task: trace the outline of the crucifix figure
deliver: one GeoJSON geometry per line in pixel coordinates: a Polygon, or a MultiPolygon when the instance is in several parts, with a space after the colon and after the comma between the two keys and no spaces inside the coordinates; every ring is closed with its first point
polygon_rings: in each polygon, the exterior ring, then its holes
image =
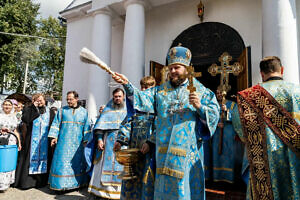
{"type": "MultiPolygon", "coordinates": [[[[226,97],[225,99],[227,92],[232,88],[229,84],[229,74],[231,73],[236,76],[241,72],[243,71],[243,66],[236,62],[232,65],[230,65],[230,61],[232,60],[232,56],[231,56],[226,52],[224,52],[219,58],[219,60],[221,64],[221,66],[217,66],[217,64],[213,64],[208,68],[208,72],[213,76],[215,76],[220,73],[220,84],[217,89],[221,92],[222,96],[221,107],[222,107],[221,111],[220,122],[222,125],[224,120],[225,114],[223,108],[226,102],[226,97]]],[[[223,127],[220,127],[220,131],[219,150],[219,154],[222,154],[223,133],[223,127]]]]}
{"type": "Polygon", "coordinates": [[[202,73],[201,75],[201,72],[194,72],[194,67],[192,66],[188,66],[187,68],[186,66],[187,72],[188,72],[187,77],[189,81],[189,83],[188,87],[187,87],[190,93],[192,93],[196,91],[196,89],[193,84],[193,77],[201,77],[202,73]]]}

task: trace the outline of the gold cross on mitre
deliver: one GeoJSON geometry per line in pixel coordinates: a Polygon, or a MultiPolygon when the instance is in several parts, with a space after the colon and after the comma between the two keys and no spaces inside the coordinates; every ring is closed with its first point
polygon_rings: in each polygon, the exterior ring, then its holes
{"type": "Polygon", "coordinates": [[[229,55],[229,53],[225,52],[219,57],[219,60],[221,64],[221,66],[217,66],[217,64],[213,64],[208,68],[208,72],[213,76],[215,76],[218,74],[220,74],[220,85],[218,86],[218,90],[228,92],[231,88],[231,86],[229,84],[229,74],[231,73],[236,76],[241,72],[243,71],[243,66],[238,62],[236,62],[232,65],[229,64],[232,59],[232,56],[229,55]]]}
{"type": "Polygon", "coordinates": [[[193,77],[201,77],[202,75],[202,73],[200,72],[194,72],[194,67],[192,66],[188,66],[186,67],[188,74],[187,72],[187,77],[189,81],[189,83],[188,87],[187,87],[190,93],[192,93],[196,91],[196,89],[193,84],[193,77]]]}

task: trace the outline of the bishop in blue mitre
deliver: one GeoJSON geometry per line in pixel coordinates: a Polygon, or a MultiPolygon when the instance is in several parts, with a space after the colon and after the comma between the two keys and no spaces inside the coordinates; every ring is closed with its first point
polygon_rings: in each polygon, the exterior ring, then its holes
{"type": "Polygon", "coordinates": [[[154,113],[157,115],[157,122],[155,126],[156,134],[156,169],[154,199],[159,200],[171,199],[186,200],[193,199],[198,200],[205,199],[205,194],[203,162],[204,158],[203,151],[203,139],[209,138],[215,131],[219,118],[219,105],[213,92],[204,86],[194,78],[192,80],[196,91],[191,93],[188,89],[191,83],[187,78],[187,71],[186,67],[190,65],[191,58],[192,56],[190,50],[184,47],[178,46],[170,49],[167,57],[168,63],[170,81],[145,91],[140,91],[131,84],[124,75],[116,73],[113,77],[116,82],[123,84],[127,95],[133,99],[134,108],[140,111],[154,113]],[[202,133],[201,121],[207,126],[208,131],[202,133]]]}

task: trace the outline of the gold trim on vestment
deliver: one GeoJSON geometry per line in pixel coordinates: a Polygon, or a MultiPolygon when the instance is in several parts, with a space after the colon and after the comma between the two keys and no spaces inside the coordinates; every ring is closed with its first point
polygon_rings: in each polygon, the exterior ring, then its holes
{"type": "Polygon", "coordinates": [[[232,102],[231,105],[230,109],[233,110],[234,106],[235,106],[235,102],[232,102]]]}
{"type": "Polygon", "coordinates": [[[121,186],[121,183],[111,182],[101,182],[102,185],[107,186],[121,186]]]}
{"type": "Polygon", "coordinates": [[[296,119],[300,121],[300,113],[298,112],[292,112],[291,115],[292,115],[294,119],[296,119]]]}
{"type": "Polygon", "coordinates": [[[238,94],[238,99],[237,97],[239,111],[244,135],[246,142],[247,155],[249,163],[250,168],[250,172],[251,178],[253,174],[252,184],[253,196],[254,200],[266,199],[270,200],[274,200],[273,193],[271,183],[270,172],[268,160],[267,147],[266,140],[265,125],[262,117],[260,117],[256,111],[251,106],[246,99],[248,94],[254,94],[252,93],[246,93],[247,89],[238,94]]]}
{"type": "Polygon", "coordinates": [[[84,131],[84,134],[90,133],[92,131],[90,130],[86,131],[84,131]]]}
{"type": "Polygon", "coordinates": [[[146,184],[147,184],[149,176],[149,172],[153,180],[155,179],[153,171],[150,166],[149,166],[146,172],[144,177],[143,178],[143,183],[146,184]]]}
{"type": "Polygon", "coordinates": [[[159,153],[166,154],[168,152],[169,152],[174,155],[186,157],[186,150],[181,149],[172,147],[171,148],[165,147],[159,147],[158,150],[159,153]]]}
{"type": "Polygon", "coordinates": [[[171,176],[178,178],[183,178],[184,174],[184,172],[183,172],[176,170],[165,167],[161,168],[157,168],[156,170],[157,174],[163,174],[171,176]]]}
{"type": "Polygon", "coordinates": [[[84,125],[84,123],[80,122],[66,121],[61,122],[64,124],[65,123],[73,123],[81,125],[84,125]]]}
{"type": "Polygon", "coordinates": [[[106,193],[111,194],[116,194],[117,195],[122,193],[119,191],[110,191],[104,190],[95,186],[91,185],[89,185],[88,188],[93,189],[97,191],[106,193]]]}
{"type": "Polygon", "coordinates": [[[215,179],[212,181],[217,182],[222,182],[233,183],[235,182],[224,179],[215,179]]]}
{"type": "Polygon", "coordinates": [[[217,170],[229,171],[232,172],[234,170],[230,168],[223,168],[225,167],[217,168],[219,167],[215,167],[212,169],[217,170]]]}
{"type": "Polygon", "coordinates": [[[103,171],[102,174],[105,175],[119,175],[122,173],[120,172],[114,171],[116,172],[103,171]]]}

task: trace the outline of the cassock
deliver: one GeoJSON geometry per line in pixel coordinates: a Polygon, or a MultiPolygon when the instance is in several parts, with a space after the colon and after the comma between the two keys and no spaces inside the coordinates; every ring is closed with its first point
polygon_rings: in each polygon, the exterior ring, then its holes
{"type": "Polygon", "coordinates": [[[128,148],[136,148],[140,149],[144,143],[149,143],[150,151],[144,155],[141,155],[139,162],[134,165],[136,173],[138,177],[137,179],[127,180],[122,180],[121,197],[122,200],[154,200],[154,190],[155,168],[155,137],[154,122],[155,118],[154,114],[146,113],[136,112],[136,114],[123,121],[125,122],[121,125],[119,132],[117,140],[121,144],[130,146],[128,148]]]}
{"type": "Polygon", "coordinates": [[[125,118],[127,113],[126,106],[120,107],[115,106],[112,100],[110,100],[97,120],[94,128],[94,132],[97,140],[103,140],[105,146],[103,152],[96,149],[94,161],[94,166],[90,183],[88,188],[88,192],[101,197],[112,199],[120,199],[121,184],[121,180],[117,176],[123,171],[123,166],[116,161],[115,156],[113,149],[114,144],[116,140],[119,128],[121,123],[125,118]]]}
{"type": "Polygon", "coordinates": [[[124,86],[128,97],[133,96],[133,102],[134,108],[142,112],[148,112],[157,114],[157,122],[155,127],[156,133],[156,168],[155,185],[154,200],[161,200],[169,199],[186,200],[193,199],[198,200],[205,199],[205,194],[203,162],[204,158],[203,151],[203,139],[208,138],[214,133],[219,119],[219,105],[213,92],[206,88],[197,80],[193,79],[194,84],[197,93],[201,102],[201,108],[195,109],[189,102],[188,80],[179,86],[175,88],[171,86],[170,81],[161,85],[142,92],[137,89],[129,83],[124,86]],[[201,119],[206,121],[207,126],[209,130],[206,134],[200,131],[199,123],[201,119]]]}
{"type": "Polygon", "coordinates": [[[222,181],[230,183],[236,183],[241,180],[241,171],[244,151],[244,147],[233,127],[232,122],[232,117],[234,108],[237,107],[237,103],[227,100],[225,104],[227,109],[225,112],[225,116],[223,120],[224,128],[223,127],[222,147],[222,151],[219,155],[220,137],[221,132],[219,127],[217,127],[216,131],[211,139],[204,143],[205,166],[205,179],[217,182],[222,181]]]}
{"type": "Polygon", "coordinates": [[[71,109],[68,105],[58,111],[52,124],[48,137],[51,138],[58,138],[54,153],[50,172],[49,179],[50,188],[54,190],[67,190],[81,187],[82,186],[87,185],[89,179],[86,172],[87,168],[87,164],[85,160],[84,153],[84,143],[88,142],[91,138],[91,131],[89,122],[88,118],[88,114],[86,109],[80,106],[71,109]]]}
{"type": "Polygon", "coordinates": [[[50,168],[51,156],[49,156],[50,151],[51,151],[49,142],[48,141],[48,136],[49,128],[53,119],[55,114],[46,107],[36,107],[32,104],[31,106],[25,107],[23,111],[22,120],[23,126],[26,126],[26,129],[22,128],[22,137],[23,135],[22,149],[19,154],[18,162],[16,172],[16,178],[15,182],[14,187],[25,189],[36,187],[44,187],[47,183],[49,170],[50,168]]]}
{"type": "Polygon", "coordinates": [[[300,117],[300,86],[284,81],[279,77],[273,77],[267,81],[240,92],[238,97],[239,103],[239,111],[235,110],[236,114],[233,118],[234,125],[241,139],[246,143],[248,159],[250,167],[250,180],[248,183],[251,191],[247,195],[249,199],[260,199],[264,198],[269,199],[283,200],[290,199],[300,199],[300,159],[292,148],[285,143],[279,138],[280,133],[274,131],[273,127],[279,125],[280,132],[286,136],[290,140],[293,145],[298,146],[299,153],[299,141],[293,141],[296,135],[299,139],[299,131],[297,135],[296,129],[299,129],[300,117]],[[259,113],[265,113],[263,120],[259,113]],[[265,112],[260,112],[261,108],[265,112]],[[295,123],[292,122],[294,119],[295,123]]]}

